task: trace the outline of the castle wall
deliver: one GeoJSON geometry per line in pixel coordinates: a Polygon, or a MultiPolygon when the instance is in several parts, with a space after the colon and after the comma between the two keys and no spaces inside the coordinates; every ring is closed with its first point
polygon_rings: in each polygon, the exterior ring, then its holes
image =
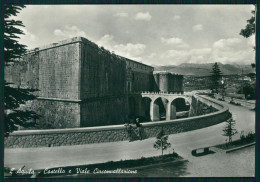
{"type": "Polygon", "coordinates": [[[168,89],[169,81],[168,79],[170,75],[169,73],[164,74],[166,73],[161,73],[159,77],[160,87],[159,85],[160,91],[165,92],[171,91],[168,89]]]}
{"type": "Polygon", "coordinates": [[[133,73],[134,77],[133,75],[132,88],[132,92],[148,91],[152,91],[151,82],[151,75],[147,73],[139,72],[134,71],[133,73]]]}
{"type": "Polygon", "coordinates": [[[31,105],[32,110],[41,115],[39,119],[37,119],[37,124],[36,128],[39,129],[53,129],[76,128],[80,127],[80,104],[75,102],[70,102],[55,100],[37,100],[33,101],[32,106],[31,105]]]}
{"type": "Polygon", "coordinates": [[[81,63],[80,70],[80,99],[82,100],[90,98],[99,97],[104,97],[122,95],[126,94],[126,67],[125,62],[115,55],[108,53],[94,45],[89,44],[87,40],[83,39],[80,45],[81,55],[80,59],[81,63]]]}
{"type": "Polygon", "coordinates": [[[71,43],[73,44],[62,45],[55,47],[50,47],[33,52],[23,56],[22,60],[18,63],[5,67],[5,79],[10,82],[14,83],[16,87],[39,89],[38,96],[44,98],[74,99],[79,99],[79,75],[78,77],[79,69],[79,47],[77,43],[71,43]]]}
{"type": "Polygon", "coordinates": [[[133,92],[149,91],[153,91],[154,89],[153,77],[152,73],[153,71],[153,67],[125,58],[123,60],[125,61],[126,65],[126,69],[131,71],[132,77],[131,83],[132,91],[133,92]]]}
{"type": "Polygon", "coordinates": [[[125,96],[119,97],[121,96],[114,96],[116,97],[98,98],[94,99],[83,102],[80,105],[80,118],[81,120],[80,127],[99,126],[109,125],[122,124],[126,122],[127,113],[126,102],[127,104],[126,98],[125,96]]]}
{"type": "Polygon", "coordinates": [[[153,72],[153,67],[125,58],[123,58],[123,60],[126,64],[127,76],[127,83],[126,81],[127,89],[127,96],[128,96],[126,104],[128,118],[139,117],[146,117],[145,110],[146,109],[142,107],[142,98],[140,92],[145,91],[154,91],[155,89],[155,84],[152,72],[153,72]]]}
{"type": "Polygon", "coordinates": [[[191,106],[190,104],[191,109],[190,107],[189,117],[204,115],[210,113],[215,112],[221,109],[221,107],[218,107],[220,106],[213,103],[215,102],[207,102],[204,100],[199,99],[202,97],[193,96],[192,99],[191,106]]]}
{"type": "Polygon", "coordinates": [[[159,83],[160,85],[159,78],[159,74],[153,74],[154,84],[153,82],[154,87],[154,91],[159,91],[159,85],[160,87],[159,83]]]}
{"type": "Polygon", "coordinates": [[[158,87],[159,91],[166,92],[183,93],[183,75],[179,75],[166,72],[159,72],[154,74],[154,78],[155,82],[158,87]]]}
{"type": "Polygon", "coordinates": [[[22,56],[24,57],[19,62],[19,63],[12,64],[8,66],[5,66],[5,80],[10,83],[13,83],[13,86],[22,88],[26,88],[39,89],[39,55],[37,54],[30,54],[22,56]]]}
{"type": "Polygon", "coordinates": [[[80,104],[80,109],[81,127],[92,126],[108,125],[115,124],[120,124],[124,123],[127,114],[126,107],[127,102],[126,99],[126,64],[121,58],[102,49],[85,39],[81,39],[80,50],[81,50],[80,59],[81,63],[80,70],[80,100],[83,100],[80,104]]]}
{"type": "Polygon", "coordinates": [[[54,44],[37,49],[23,56],[23,57],[18,63],[5,67],[5,81],[14,83],[14,87],[29,88],[40,90],[33,93],[38,96],[38,99],[28,103],[21,109],[29,109],[36,112],[41,117],[35,121],[37,124],[36,128],[40,129],[59,128],[67,128],[80,127],[80,108],[78,103],[79,97],[79,45],[74,39],[61,42],[58,44],[54,44]]]}
{"type": "MultiPolygon", "coordinates": [[[[28,104],[34,110],[43,117],[38,120],[39,128],[67,128],[119,124],[125,123],[126,118],[129,114],[131,107],[128,99],[137,92],[146,91],[158,91],[158,87],[161,91],[174,92],[181,90],[182,82],[179,75],[167,74],[159,74],[153,75],[153,67],[116,55],[81,37],[78,37],[63,41],[39,48],[23,57],[21,63],[12,65],[5,68],[6,80],[10,82],[14,82],[17,86],[38,89],[40,90],[35,94],[39,96],[38,100],[33,100],[32,105],[28,104]]],[[[145,115],[145,110],[141,107],[142,103],[141,97],[135,98],[134,115],[145,115]]]]}
{"type": "Polygon", "coordinates": [[[39,51],[39,57],[40,61],[39,68],[39,97],[48,98],[53,98],[68,99],[72,100],[74,99],[79,100],[79,86],[80,82],[79,77],[79,43],[73,43],[71,44],[63,45],[56,47],[39,51]]]}

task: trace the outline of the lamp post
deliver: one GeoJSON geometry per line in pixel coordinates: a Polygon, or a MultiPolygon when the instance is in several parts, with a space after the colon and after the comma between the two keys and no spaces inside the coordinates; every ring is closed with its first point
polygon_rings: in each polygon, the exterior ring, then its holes
{"type": "Polygon", "coordinates": [[[222,92],[222,100],[226,99],[224,98],[225,94],[225,83],[224,79],[221,80],[222,92]]]}

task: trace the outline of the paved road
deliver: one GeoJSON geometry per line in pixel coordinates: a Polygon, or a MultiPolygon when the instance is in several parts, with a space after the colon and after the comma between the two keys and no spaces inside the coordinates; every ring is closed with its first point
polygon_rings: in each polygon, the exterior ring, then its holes
{"type": "MultiPolygon", "coordinates": [[[[255,100],[246,100],[233,98],[233,101],[240,104],[245,107],[249,108],[250,109],[254,109],[256,105],[255,106],[256,102],[255,100]]],[[[225,100],[226,102],[230,102],[232,100],[231,97],[229,97],[225,96],[225,100]]],[[[222,96],[220,95],[215,95],[217,99],[218,98],[222,98],[222,96]]]]}
{"type": "MultiPolygon", "coordinates": [[[[73,165],[79,165],[126,159],[135,159],[143,156],[146,157],[160,155],[160,151],[154,150],[153,145],[155,138],[151,138],[141,141],[129,142],[127,141],[95,144],[72,146],[67,146],[47,148],[35,148],[5,149],[5,167],[18,168],[22,167],[24,164],[27,168],[38,169],[43,169],[53,167],[57,167],[73,165]]],[[[194,165],[194,161],[202,162],[201,165],[207,165],[207,157],[200,157],[201,161],[191,155],[191,150],[196,148],[224,143],[226,138],[222,136],[225,123],[221,123],[210,127],[183,133],[170,135],[169,140],[173,146],[166,153],[171,152],[173,148],[179,154],[190,161],[190,164],[194,165]]],[[[255,112],[244,107],[227,104],[233,114],[233,116],[236,121],[236,128],[240,133],[243,129],[245,133],[255,130],[255,112]]],[[[236,163],[228,163],[231,167],[233,166],[234,170],[229,172],[230,176],[237,174],[233,165],[239,165],[236,163]]],[[[220,157],[224,155],[214,155],[216,160],[225,160],[226,157],[220,157]]],[[[239,174],[243,176],[251,176],[254,170],[253,168],[248,175],[245,171],[245,174],[241,173],[239,174]]],[[[252,159],[252,152],[242,157],[252,159]]],[[[221,176],[221,171],[224,173],[225,169],[219,170],[219,176],[221,176]]],[[[240,137],[238,133],[234,138],[235,139],[240,137]]],[[[199,176],[207,176],[207,174],[199,174],[199,176]]],[[[247,166],[243,165],[247,168],[252,168],[252,166],[247,166]]],[[[188,169],[192,171],[192,166],[188,169]]]]}
{"type": "Polygon", "coordinates": [[[194,177],[254,177],[255,175],[255,146],[251,146],[251,147],[243,149],[230,153],[223,153],[219,152],[201,157],[193,157],[193,159],[190,159],[188,163],[187,162],[186,174],[183,176],[194,177]]]}

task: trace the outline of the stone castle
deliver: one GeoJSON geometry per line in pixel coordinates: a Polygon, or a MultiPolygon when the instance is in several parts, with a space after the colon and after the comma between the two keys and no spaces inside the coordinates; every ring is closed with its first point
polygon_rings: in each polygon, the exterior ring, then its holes
{"type": "Polygon", "coordinates": [[[138,116],[150,120],[149,113],[149,100],[143,99],[140,95],[141,92],[160,92],[183,93],[183,76],[165,72],[159,73],[155,73],[153,67],[111,53],[103,48],[84,38],[80,37],[76,37],[71,39],[66,40],[39,48],[37,48],[23,56],[19,64],[10,65],[5,68],[5,78],[7,82],[10,82],[19,87],[23,87],[37,89],[37,99],[28,104],[28,107],[38,113],[42,117],[37,121],[39,129],[68,128],[108,125],[123,124],[131,117],[138,116]]]}

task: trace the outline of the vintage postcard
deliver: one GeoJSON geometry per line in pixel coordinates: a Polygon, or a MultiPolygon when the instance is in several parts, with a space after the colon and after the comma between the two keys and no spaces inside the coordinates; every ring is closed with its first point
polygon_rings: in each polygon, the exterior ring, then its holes
{"type": "Polygon", "coordinates": [[[256,7],[251,5],[177,5],[166,5],[4,5],[4,18],[5,97],[4,106],[4,174],[6,178],[64,177],[68,178],[145,177],[255,177],[255,113],[256,105],[255,17],[256,7]]]}

